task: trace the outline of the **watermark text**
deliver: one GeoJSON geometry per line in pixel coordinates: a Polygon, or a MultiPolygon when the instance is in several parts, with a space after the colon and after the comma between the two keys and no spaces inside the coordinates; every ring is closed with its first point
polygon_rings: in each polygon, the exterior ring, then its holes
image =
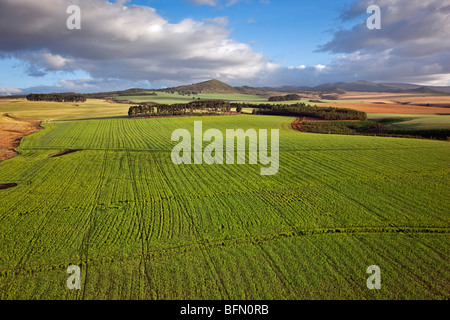
{"type": "Polygon", "coordinates": [[[225,145],[226,155],[224,155],[224,138],[221,130],[215,129],[209,129],[203,133],[203,125],[202,121],[194,121],[194,142],[192,147],[192,140],[191,133],[186,129],[178,129],[173,132],[171,140],[180,142],[173,149],[171,155],[172,162],[177,165],[181,164],[190,165],[193,163],[197,165],[205,164],[210,165],[216,164],[221,165],[225,164],[230,165],[238,164],[242,165],[247,163],[246,150],[248,140],[248,164],[255,164],[259,163],[266,167],[261,168],[261,175],[274,175],[278,173],[279,167],[279,129],[271,129],[271,139],[270,143],[271,151],[269,156],[268,151],[268,130],[260,129],[258,133],[255,129],[249,129],[245,131],[241,129],[227,129],[226,134],[225,145]],[[203,149],[203,142],[210,142],[210,144],[203,149]],[[192,162],[192,149],[194,154],[192,162]]]}

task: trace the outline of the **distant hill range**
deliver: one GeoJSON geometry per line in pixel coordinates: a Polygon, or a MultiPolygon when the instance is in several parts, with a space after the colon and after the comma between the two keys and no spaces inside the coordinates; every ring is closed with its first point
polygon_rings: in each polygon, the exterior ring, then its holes
{"type": "Polygon", "coordinates": [[[262,88],[265,90],[274,90],[290,92],[310,91],[327,92],[343,92],[347,91],[362,92],[377,92],[400,93],[450,93],[450,86],[445,87],[431,86],[425,86],[413,84],[397,83],[376,83],[365,81],[358,81],[356,82],[344,82],[323,84],[315,87],[299,86],[288,86],[273,88],[262,88]]]}
{"type": "Polygon", "coordinates": [[[396,83],[376,83],[365,81],[330,83],[313,87],[303,86],[289,86],[256,88],[247,86],[239,87],[233,87],[223,82],[216,80],[212,80],[194,84],[165,89],[163,91],[191,92],[204,93],[239,94],[247,94],[260,95],[267,94],[268,91],[279,92],[303,92],[307,91],[324,92],[333,92],[338,93],[347,91],[366,92],[379,92],[402,93],[423,93],[427,94],[440,93],[450,93],[450,87],[425,86],[412,84],[396,83]]]}
{"type": "MultiPolygon", "coordinates": [[[[279,93],[305,93],[309,92],[324,93],[343,93],[347,91],[360,92],[376,92],[399,93],[436,94],[450,94],[450,86],[425,86],[413,84],[397,83],[375,83],[366,81],[348,82],[329,83],[313,87],[303,86],[258,87],[260,88],[247,86],[237,87],[233,87],[223,82],[216,80],[211,80],[194,84],[162,89],[137,89],[137,88],[120,91],[93,93],[83,95],[87,98],[108,98],[118,96],[130,96],[147,95],[151,92],[156,92],[160,91],[186,93],[190,94],[195,93],[239,94],[270,96],[275,96],[279,93]]],[[[0,99],[24,98],[26,94],[11,96],[1,96],[0,99]]]]}

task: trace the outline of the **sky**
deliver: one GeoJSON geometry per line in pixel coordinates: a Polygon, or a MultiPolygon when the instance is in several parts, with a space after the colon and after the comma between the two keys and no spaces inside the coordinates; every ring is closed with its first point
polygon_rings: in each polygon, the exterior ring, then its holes
{"type": "Polygon", "coordinates": [[[262,0],[42,0],[0,0],[0,95],[73,91],[86,93],[134,88],[162,88],[216,79],[235,86],[246,85],[259,87],[289,85],[310,86],[343,81],[405,82],[427,85],[450,86],[450,0],[262,0]],[[366,22],[373,14],[366,11],[371,4],[380,7],[380,29],[369,29],[366,22]],[[74,17],[66,9],[73,4],[80,8],[80,29],[69,29],[66,22],[74,17]]]}

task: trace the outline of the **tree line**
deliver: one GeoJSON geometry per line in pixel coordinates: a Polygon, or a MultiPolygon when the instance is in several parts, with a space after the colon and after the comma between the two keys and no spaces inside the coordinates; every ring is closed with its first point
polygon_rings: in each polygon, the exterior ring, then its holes
{"type": "Polygon", "coordinates": [[[270,102],[274,102],[291,101],[297,101],[302,99],[302,97],[300,95],[296,94],[289,94],[287,95],[282,96],[278,96],[270,97],[269,100],[270,102]]]}
{"type": "Polygon", "coordinates": [[[267,104],[259,106],[253,110],[253,114],[264,115],[279,115],[284,116],[305,117],[309,117],[324,120],[359,120],[363,121],[367,120],[367,113],[350,109],[326,107],[309,106],[303,103],[298,103],[291,105],[271,105],[267,104]]]}
{"type": "Polygon", "coordinates": [[[54,93],[50,94],[30,94],[25,97],[29,101],[37,101],[58,102],[84,102],[86,101],[86,97],[84,95],[75,93],[63,93],[57,94],[54,93]]]}
{"type": "Polygon", "coordinates": [[[153,116],[164,116],[187,115],[191,115],[196,113],[203,114],[226,114],[230,113],[231,109],[230,103],[221,101],[195,101],[185,104],[174,104],[170,105],[154,104],[142,104],[138,106],[134,106],[130,107],[128,114],[130,117],[153,116]]]}
{"type": "Polygon", "coordinates": [[[374,121],[352,122],[339,121],[331,122],[309,122],[307,121],[296,127],[299,131],[315,133],[330,134],[361,135],[380,136],[415,138],[419,138],[448,141],[450,135],[450,129],[399,129],[393,128],[381,121],[376,122],[374,121]]]}
{"type": "Polygon", "coordinates": [[[309,106],[303,103],[299,103],[291,105],[275,104],[258,104],[236,103],[231,103],[218,100],[205,100],[203,101],[195,101],[185,104],[161,105],[163,104],[142,104],[138,106],[131,106],[128,113],[130,117],[148,116],[181,115],[187,115],[196,113],[207,114],[229,114],[232,108],[236,108],[236,112],[240,112],[244,108],[253,108],[253,114],[260,115],[272,115],[302,117],[308,117],[325,120],[359,120],[363,121],[367,120],[367,113],[350,109],[326,107],[309,106]]]}

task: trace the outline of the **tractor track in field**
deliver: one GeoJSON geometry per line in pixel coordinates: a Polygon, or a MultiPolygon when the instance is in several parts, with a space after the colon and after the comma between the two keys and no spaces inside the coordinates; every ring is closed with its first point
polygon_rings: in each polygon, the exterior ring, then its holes
{"type": "MultiPolygon", "coordinates": [[[[360,207],[365,209],[368,212],[376,216],[377,216],[380,221],[383,221],[384,217],[382,216],[372,208],[351,196],[343,192],[336,187],[327,182],[326,183],[326,179],[320,178],[321,179],[316,178],[319,181],[328,188],[341,195],[350,201],[354,203],[360,207]]],[[[321,175],[303,172],[304,175],[309,177],[313,179],[317,177],[321,175]]]]}
{"type": "MultiPolygon", "coordinates": [[[[139,254],[139,280],[141,279],[141,275],[143,276],[150,289],[152,294],[151,299],[159,300],[159,295],[155,281],[151,267],[148,265],[145,257],[148,255],[149,249],[148,239],[150,239],[151,235],[151,231],[146,230],[143,213],[139,208],[135,208],[136,216],[138,220],[139,230],[139,237],[141,244],[141,251],[139,254]]],[[[141,281],[138,282],[141,283],[141,281]]]]}
{"type": "Polygon", "coordinates": [[[263,254],[264,259],[266,260],[270,268],[274,273],[280,282],[281,283],[283,284],[283,288],[286,288],[287,290],[291,290],[293,286],[289,280],[289,279],[282,270],[277,262],[272,256],[268,250],[262,245],[263,244],[259,242],[258,247],[261,251],[263,254]]]}
{"type": "MultiPolygon", "coordinates": [[[[389,265],[393,267],[394,268],[402,268],[402,270],[412,278],[417,281],[419,282],[426,287],[429,291],[434,293],[437,297],[441,294],[440,293],[433,285],[428,282],[423,280],[423,278],[417,275],[417,270],[418,269],[409,267],[406,265],[402,265],[401,263],[401,259],[400,259],[396,256],[390,255],[383,251],[379,251],[378,250],[377,255],[381,256],[383,260],[389,262],[389,265]]],[[[364,242],[359,239],[358,240],[359,242],[364,244],[364,242]]]]}
{"type": "MultiPolygon", "coordinates": [[[[292,231],[288,231],[258,235],[258,236],[229,239],[224,239],[210,240],[187,245],[151,251],[127,254],[119,257],[87,258],[82,261],[82,266],[89,264],[95,266],[119,262],[124,262],[137,259],[147,260],[151,258],[174,255],[191,251],[211,249],[222,249],[252,245],[258,245],[275,241],[279,241],[288,238],[315,236],[350,236],[373,235],[389,235],[398,234],[408,236],[419,235],[425,235],[450,234],[450,228],[438,227],[404,227],[400,226],[396,227],[364,227],[308,228],[306,229],[298,228],[292,231]]],[[[65,261],[60,263],[34,267],[35,268],[20,268],[0,270],[0,278],[11,276],[24,275],[50,271],[57,269],[66,269],[69,262],[65,261]]]]}
{"type": "MultiPolygon", "coordinates": [[[[148,255],[149,249],[148,240],[152,234],[147,233],[145,228],[143,212],[137,207],[135,207],[135,211],[136,217],[138,221],[139,237],[141,245],[141,250],[139,254],[139,277],[141,277],[141,270],[143,271],[143,275],[149,287],[154,290],[155,297],[151,298],[158,300],[158,293],[156,290],[157,286],[154,286],[150,268],[147,265],[145,257],[148,255]]],[[[131,159],[130,152],[126,152],[127,163],[128,162],[129,175],[132,182],[134,202],[139,194],[137,186],[135,177],[132,170],[132,163],[131,159]]]]}
{"type": "Polygon", "coordinates": [[[89,258],[88,253],[89,255],[89,243],[91,236],[92,231],[96,226],[96,220],[94,215],[91,210],[89,221],[89,225],[88,229],[85,233],[81,242],[80,249],[80,259],[81,263],[85,268],[84,272],[85,274],[83,283],[82,288],[81,299],[84,300],[86,287],[88,279],[88,269],[89,263],[88,265],[89,258]]]}
{"type": "MultiPolygon", "coordinates": [[[[38,231],[33,234],[26,247],[22,253],[20,257],[13,270],[17,270],[20,272],[26,269],[22,267],[28,260],[33,251],[34,245],[35,247],[35,242],[40,238],[44,230],[44,227],[48,221],[51,217],[48,215],[43,215],[39,223],[39,225],[37,229],[38,231]]],[[[67,184],[63,187],[63,191],[61,193],[65,192],[69,187],[70,183],[65,183],[67,184]]],[[[70,176],[71,177],[74,175],[77,170],[73,170],[70,176]]],[[[11,287],[11,283],[6,285],[10,288],[11,287]]],[[[69,179],[66,181],[70,181],[70,177],[69,179]]]]}
{"type": "MultiPolygon", "coordinates": [[[[223,291],[226,296],[221,298],[225,299],[229,299],[230,295],[224,282],[212,260],[211,256],[207,250],[209,242],[208,240],[204,239],[201,232],[200,232],[199,228],[195,222],[193,216],[188,214],[189,210],[183,210],[182,213],[191,223],[194,233],[200,240],[201,238],[202,243],[199,248],[215,279],[217,284],[221,286],[223,290],[219,292],[223,295],[223,291]]],[[[166,171],[161,168],[159,163],[155,163],[160,172],[164,175],[165,179],[164,181],[170,181],[166,171]]],[[[201,181],[201,177],[197,176],[201,181]]],[[[184,205],[183,202],[180,203],[184,205]]]]}
{"type": "MultiPolygon", "coordinates": [[[[381,222],[384,218],[377,213],[374,207],[369,206],[355,199],[350,195],[342,191],[336,186],[335,186],[330,183],[325,179],[321,178],[317,178],[323,185],[327,187],[351,201],[355,203],[359,206],[374,214],[381,219],[381,222]]],[[[341,177],[338,173],[341,168],[334,167],[322,162],[316,166],[315,171],[304,172],[301,174],[314,178],[314,176],[321,177],[320,171],[322,170],[316,169],[320,166],[327,169],[329,173],[337,179],[341,177]]],[[[386,199],[392,198],[396,200],[393,205],[396,204],[399,206],[403,203],[405,205],[412,202],[419,206],[423,206],[423,210],[428,210],[424,205],[420,203],[415,201],[417,199],[409,199],[409,202],[405,202],[405,199],[400,196],[391,193],[387,193],[383,190],[376,190],[376,192],[380,192],[386,195],[386,199]]],[[[386,180],[390,180],[393,185],[397,182],[394,178],[387,176],[386,180]]],[[[314,160],[307,158],[308,161],[312,162],[314,160]]],[[[353,163],[356,167],[356,165],[361,166],[357,163],[353,163]]],[[[372,188],[370,185],[366,185],[370,188],[372,188]]],[[[364,169],[368,169],[364,167],[364,169]]]]}
{"type": "MultiPolygon", "coordinates": [[[[97,223],[96,215],[96,211],[95,207],[91,207],[89,215],[89,221],[88,228],[83,237],[82,241],[80,245],[80,263],[84,268],[84,278],[81,295],[81,299],[84,300],[85,296],[88,279],[89,253],[90,243],[92,232],[96,227],[97,223]]],[[[101,188],[99,186],[103,183],[105,175],[106,166],[105,164],[107,160],[107,154],[105,151],[103,158],[103,163],[101,167],[102,169],[100,176],[99,182],[96,189],[97,191],[95,197],[98,200],[101,188]]]]}
{"type": "MultiPolygon", "coordinates": [[[[296,149],[288,148],[280,148],[280,151],[287,152],[311,152],[344,151],[367,151],[390,150],[394,151],[401,150],[414,150],[435,149],[437,146],[397,146],[391,147],[372,146],[368,147],[351,147],[347,148],[337,147],[332,148],[326,147],[312,148],[300,148],[296,149]]],[[[129,152],[157,154],[160,153],[171,153],[173,149],[142,149],[138,148],[134,149],[124,148],[96,148],[86,147],[84,148],[76,148],[77,151],[97,151],[120,152],[129,152]]],[[[70,149],[68,146],[50,146],[48,147],[29,147],[23,148],[23,150],[32,151],[43,151],[66,150],[75,150],[75,148],[70,149]]],[[[392,137],[370,136],[350,135],[346,135],[349,137],[361,137],[377,139],[400,139],[405,140],[404,138],[392,137]]],[[[449,147],[445,144],[442,144],[443,147],[449,147]]],[[[237,148],[236,152],[242,151],[237,148]]],[[[310,134],[316,134],[315,132],[310,134]]],[[[441,142],[440,140],[435,142],[441,142]]]]}

